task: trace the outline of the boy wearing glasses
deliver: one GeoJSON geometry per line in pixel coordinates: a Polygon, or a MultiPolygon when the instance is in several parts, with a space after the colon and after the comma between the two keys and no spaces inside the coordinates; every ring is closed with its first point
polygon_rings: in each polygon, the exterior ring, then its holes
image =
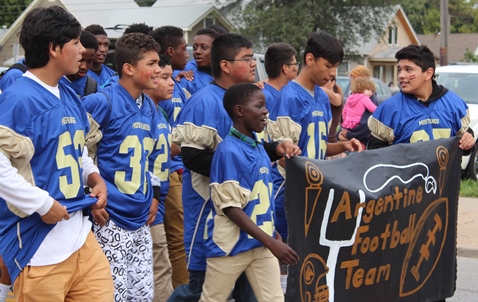
{"type": "Polygon", "coordinates": [[[267,49],[264,58],[264,66],[268,77],[265,81],[263,91],[266,98],[266,107],[269,108],[281,89],[290,81],[296,78],[299,70],[299,63],[296,58],[296,51],[289,43],[272,43],[267,49]]]}
{"type": "MultiPolygon", "coordinates": [[[[212,208],[209,192],[209,180],[212,158],[219,143],[225,138],[232,126],[232,122],[222,104],[226,89],[235,84],[244,83],[253,83],[255,79],[255,69],[256,63],[253,57],[252,44],[248,38],[238,34],[229,33],[218,36],[213,42],[211,52],[211,60],[212,72],[215,80],[193,95],[179,113],[176,127],[173,132],[173,142],[181,146],[182,157],[185,167],[183,175],[184,240],[188,259],[189,283],[176,288],[168,301],[198,301],[200,297],[206,269],[206,262],[204,238],[206,219],[210,216],[212,208]]],[[[237,301],[256,301],[247,279],[242,274],[234,288],[233,298],[237,301]]],[[[291,154],[290,148],[292,143],[287,142],[267,144],[265,148],[275,161],[285,153],[291,154]]]]}

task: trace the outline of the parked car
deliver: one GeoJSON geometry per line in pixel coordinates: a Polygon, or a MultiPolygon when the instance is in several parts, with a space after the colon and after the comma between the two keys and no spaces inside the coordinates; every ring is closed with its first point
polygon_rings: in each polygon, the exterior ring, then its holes
{"type": "MultiPolygon", "coordinates": [[[[389,86],[379,79],[377,78],[372,78],[375,84],[376,88],[376,96],[377,94],[379,104],[392,96],[392,94],[389,86]]],[[[344,101],[345,102],[347,98],[350,93],[350,77],[348,76],[337,76],[336,79],[337,84],[342,88],[344,101]]]]}
{"type": "MultiPolygon", "coordinates": [[[[441,66],[436,68],[437,82],[457,94],[466,102],[469,107],[470,117],[470,126],[475,134],[475,147],[478,147],[476,142],[478,135],[478,95],[477,91],[478,83],[478,65],[450,65],[446,66],[441,66]]],[[[478,156],[476,148],[473,153],[467,156],[463,156],[461,165],[463,177],[478,180],[478,156]]]]}

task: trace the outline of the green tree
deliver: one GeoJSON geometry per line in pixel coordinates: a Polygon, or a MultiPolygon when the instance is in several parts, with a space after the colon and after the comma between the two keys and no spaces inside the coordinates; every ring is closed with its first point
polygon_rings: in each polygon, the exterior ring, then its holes
{"type": "Polygon", "coordinates": [[[464,55],[464,62],[478,62],[478,56],[474,55],[473,51],[472,53],[467,47],[465,54],[464,55]]]}
{"type": "Polygon", "coordinates": [[[10,27],[20,15],[33,0],[4,0],[0,2],[0,26],[6,25],[6,27],[10,27]]]}
{"type": "Polygon", "coordinates": [[[240,32],[250,38],[253,42],[257,51],[263,51],[270,44],[276,42],[288,42],[300,52],[305,44],[308,37],[311,33],[320,30],[326,31],[338,37],[346,49],[350,49],[355,46],[379,37],[383,34],[384,26],[388,23],[387,17],[393,8],[389,6],[390,0],[327,0],[323,1],[303,0],[255,0],[251,1],[229,0],[222,10],[229,16],[236,16],[231,19],[240,32]]]}
{"type": "MultiPolygon", "coordinates": [[[[412,26],[417,34],[434,34],[440,32],[440,0],[396,0],[395,3],[400,4],[404,10],[412,26]]],[[[465,33],[478,32],[478,9],[474,8],[478,2],[477,0],[449,0],[450,29],[450,33],[465,33]]]]}

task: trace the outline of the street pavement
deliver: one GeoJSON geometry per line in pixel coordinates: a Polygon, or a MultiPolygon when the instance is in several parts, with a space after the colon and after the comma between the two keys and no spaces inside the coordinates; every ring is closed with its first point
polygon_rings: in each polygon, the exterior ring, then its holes
{"type": "Polygon", "coordinates": [[[460,197],[458,207],[458,215],[457,238],[457,252],[458,256],[478,258],[478,198],[470,198],[460,197]]]}
{"type": "MultiPolygon", "coordinates": [[[[462,257],[478,258],[478,198],[470,198],[460,197],[458,207],[457,237],[457,256],[462,257]]],[[[14,301],[11,295],[7,300],[7,302],[12,302],[14,301]]],[[[456,302],[461,300],[452,300],[456,302]]]]}

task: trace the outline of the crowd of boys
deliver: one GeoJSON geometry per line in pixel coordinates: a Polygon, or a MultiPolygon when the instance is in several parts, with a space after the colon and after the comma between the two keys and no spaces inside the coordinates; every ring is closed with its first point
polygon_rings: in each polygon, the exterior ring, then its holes
{"type": "MultiPolygon", "coordinates": [[[[264,83],[254,84],[256,64],[251,41],[242,35],[207,28],[197,31],[193,44],[195,59],[186,65],[188,56],[182,30],[171,25],[154,29],[144,24],[133,24],[117,42],[115,54],[116,72],[104,65],[109,43],[105,30],[100,25],[91,25],[82,30],[78,21],[61,7],[32,9],[22,24],[20,42],[25,52],[26,72],[11,69],[1,80],[0,113],[0,301],[4,301],[11,287],[17,301],[224,301],[232,297],[236,301],[284,301],[286,266],[297,264],[298,256],[287,244],[287,223],[284,210],[285,158],[298,155],[320,160],[338,154],[363,150],[360,141],[343,135],[339,141],[328,139],[332,116],[331,105],[342,108],[341,99],[325,88],[334,78],[345,53],[338,39],[325,32],[313,33],[306,43],[300,72],[295,50],[287,43],[273,43],[265,54],[265,66],[269,77],[264,83]]],[[[371,133],[368,149],[449,136],[462,136],[459,147],[468,152],[475,146],[467,106],[460,98],[434,81],[434,57],[427,47],[411,45],[397,52],[398,78],[402,91],[379,107],[368,121],[371,133]],[[439,117],[440,124],[420,125],[413,120],[439,117]],[[436,128],[446,128],[450,131],[432,131],[436,128]]]]}

